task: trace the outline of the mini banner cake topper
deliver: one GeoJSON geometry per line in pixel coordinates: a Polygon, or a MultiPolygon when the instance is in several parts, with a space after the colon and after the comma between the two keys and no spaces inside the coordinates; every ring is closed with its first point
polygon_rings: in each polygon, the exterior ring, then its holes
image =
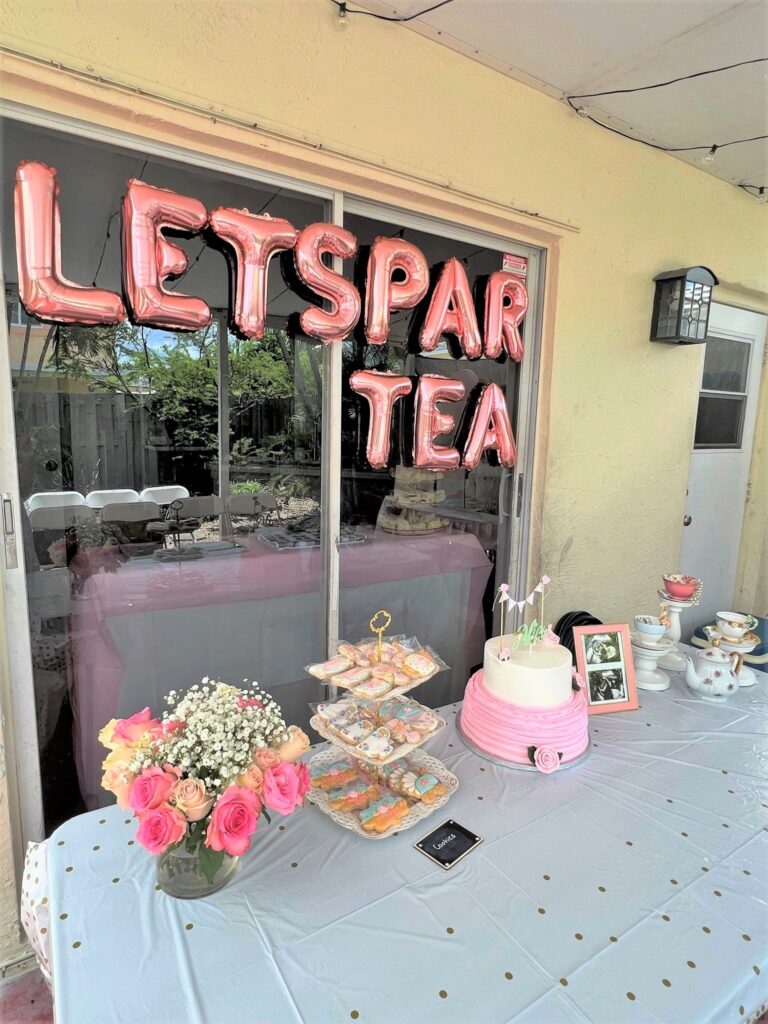
{"type": "MultiPolygon", "coordinates": [[[[188,271],[187,253],[165,235],[166,229],[184,237],[199,236],[226,254],[231,276],[230,328],[244,338],[262,338],[266,329],[269,262],[274,255],[282,252],[281,269],[289,287],[312,303],[296,319],[305,338],[334,345],[349,337],[362,319],[361,336],[368,345],[383,346],[389,338],[391,312],[427,306],[420,327],[414,334],[420,352],[434,352],[444,335],[453,336],[466,359],[522,359],[524,352],[520,327],[529,306],[525,284],[518,274],[504,268],[476,281],[473,293],[463,262],[451,257],[439,269],[429,301],[430,269],[420,248],[399,238],[377,237],[368,252],[364,298],[353,283],[328,265],[327,256],[349,261],[358,255],[357,238],[346,229],[330,223],[313,223],[299,230],[285,219],[224,207],[209,210],[199,200],[131,178],[121,203],[123,299],[113,291],[77,284],[63,276],[61,262],[61,217],[56,169],[35,161],[24,161],[17,167],[14,199],[20,300],[28,313],[42,320],[58,324],[111,325],[130,317],[133,323],[174,331],[195,331],[211,325],[212,311],[204,299],[165,286],[188,271]]],[[[499,465],[510,469],[516,462],[516,447],[505,396],[498,384],[487,382],[468,398],[464,382],[428,373],[415,380],[373,370],[361,370],[351,375],[350,388],[367,399],[370,414],[366,454],[371,467],[382,470],[389,462],[392,415],[395,402],[412,394],[414,418],[413,465],[435,471],[474,470],[486,452],[494,452],[499,465]],[[456,418],[441,405],[462,402],[466,407],[452,445],[436,441],[457,429],[456,418]]]]}
{"type": "MultiPolygon", "coordinates": [[[[542,624],[544,611],[544,589],[550,582],[550,578],[545,574],[527,597],[519,601],[514,600],[509,593],[509,586],[505,583],[501,584],[494,600],[494,607],[498,602],[500,609],[500,637],[505,636],[505,612],[515,609],[521,614],[527,605],[533,606],[536,594],[540,594],[542,624]]],[[[527,645],[543,640],[546,644],[559,644],[559,639],[549,626],[544,626],[535,619],[530,623],[521,625],[514,635],[513,646],[516,650],[520,643],[527,645]]],[[[509,648],[500,648],[499,655],[500,660],[509,660],[509,648]]]]}

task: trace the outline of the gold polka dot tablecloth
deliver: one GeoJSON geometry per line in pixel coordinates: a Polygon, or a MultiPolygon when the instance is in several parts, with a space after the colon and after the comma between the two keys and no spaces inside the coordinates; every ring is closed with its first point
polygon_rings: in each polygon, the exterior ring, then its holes
{"type": "Polygon", "coordinates": [[[768,998],[768,784],[768,706],[761,683],[724,704],[707,704],[690,695],[678,676],[667,693],[642,693],[640,710],[592,719],[593,751],[582,765],[550,775],[507,770],[472,754],[453,728],[455,705],[442,710],[451,723],[430,748],[459,778],[462,786],[442,813],[416,830],[373,844],[338,826],[311,807],[261,827],[232,884],[204,901],[176,901],[155,889],[154,862],[134,840],[135,824],[115,807],[80,816],[60,828],[48,842],[54,987],[58,1024],[272,1024],[358,1022],[362,1024],[489,1024],[666,1022],[680,1024],[747,1020],[768,998]],[[433,865],[411,845],[448,815],[485,838],[478,848],[448,873],[433,865]]]}

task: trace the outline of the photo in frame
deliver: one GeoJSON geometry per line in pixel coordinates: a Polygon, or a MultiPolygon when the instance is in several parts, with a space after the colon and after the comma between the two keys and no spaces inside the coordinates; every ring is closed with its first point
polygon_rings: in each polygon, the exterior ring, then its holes
{"type": "Polygon", "coordinates": [[[573,631],[577,668],[585,684],[585,691],[590,715],[638,709],[639,704],[630,645],[629,628],[627,624],[602,624],[586,626],[574,626],[573,631]]]}

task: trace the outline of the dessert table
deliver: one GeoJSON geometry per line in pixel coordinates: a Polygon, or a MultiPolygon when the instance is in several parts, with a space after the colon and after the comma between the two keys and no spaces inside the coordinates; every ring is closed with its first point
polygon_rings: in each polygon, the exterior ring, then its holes
{"type": "Polygon", "coordinates": [[[748,1021],[768,999],[768,812],[768,701],[760,684],[721,704],[708,704],[691,695],[677,674],[668,692],[640,694],[640,710],[591,719],[592,751],[581,765],[549,775],[502,768],[468,751],[455,731],[456,703],[443,709],[451,723],[429,746],[460,779],[460,788],[448,805],[411,832],[373,843],[340,828],[310,805],[288,818],[263,824],[233,883],[207,899],[181,903],[154,889],[154,861],[135,841],[135,822],[116,807],[85,814],[61,826],[48,842],[54,992],[57,1024],[321,1024],[357,1020],[364,1024],[591,1022],[598,1024],[748,1021]],[[484,838],[482,844],[448,872],[434,865],[411,845],[449,816],[484,838]]]}

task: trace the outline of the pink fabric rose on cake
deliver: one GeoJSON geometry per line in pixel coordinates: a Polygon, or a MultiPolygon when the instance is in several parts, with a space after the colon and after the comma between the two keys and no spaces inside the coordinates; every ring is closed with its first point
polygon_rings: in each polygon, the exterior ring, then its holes
{"type": "Polygon", "coordinates": [[[283,815],[289,815],[298,807],[303,804],[303,799],[309,787],[309,772],[307,766],[302,764],[291,764],[283,762],[264,771],[263,799],[266,807],[283,815]]]}
{"type": "Polygon", "coordinates": [[[245,853],[249,847],[251,837],[258,827],[258,821],[261,811],[261,803],[257,795],[250,789],[235,785],[227,788],[217,801],[212,812],[204,845],[216,851],[224,851],[231,856],[239,856],[245,853]]]}
{"type": "Polygon", "coordinates": [[[166,764],[165,768],[154,766],[143,769],[134,781],[129,794],[129,804],[137,814],[153,809],[169,801],[175,786],[181,773],[179,769],[166,764]]]}
{"type": "Polygon", "coordinates": [[[199,821],[207,815],[214,803],[214,798],[208,795],[202,782],[198,779],[189,778],[175,782],[172,793],[176,808],[184,815],[187,821],[194,822],[199,821]]]}
{"type": "Polygon", "coordinates": [[[556,751],[549,747],[541,746],[536,748],[533,760],[537,769],[543,773],[548,774],[557,770],[560,765],[560,757],[556,751]]]}
{"type": "Polygon", "coordinates": [[[156,807],[139,814],[139,826],[137,830],[137,839],[151,854],[158,855],[163,853],[169,846],[179,842],[184,836],[186,832],[186,822],[183,816],[167,802],[156,807]]]}

